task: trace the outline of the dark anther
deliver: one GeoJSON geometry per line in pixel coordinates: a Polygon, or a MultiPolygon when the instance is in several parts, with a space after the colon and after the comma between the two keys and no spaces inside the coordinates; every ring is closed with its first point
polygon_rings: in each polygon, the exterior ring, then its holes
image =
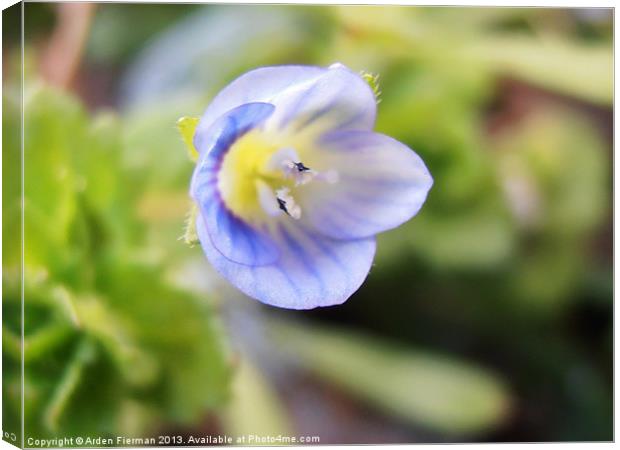
{"type": "Polygon", "coordinates": [[[286,201],[283,200],[279,198],[277,198],[277,201],[280,209],[286,213],[288,215],[290,215],[286,207],[286,201]]]}
{"type": "Polygon", "coordinates": [[[305,166],[302,162],[297,162],[295,163],[294,163],[296,167],[299,172],[309,171],[310,169],[310,168],[305,166]]]}

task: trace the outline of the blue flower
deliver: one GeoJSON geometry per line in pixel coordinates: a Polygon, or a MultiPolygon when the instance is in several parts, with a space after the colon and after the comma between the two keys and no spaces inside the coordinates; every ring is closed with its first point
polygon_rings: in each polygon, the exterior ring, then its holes
{"type": "Polygon", "coordinates": [[[200,155],[192,179],[190,192],[198,207],[196,226],[198,238],[207,257],[220,274],[247,295],[267,304],[285,308],[306,309],[343,303],[358,289],[368,274],[375,252],[375,235],[400,225],[419,211],[432,184],[432,178],[420,157],[405,145],[389,137],[372,131],[376,114],[376,101],[373,91],[361,76],[339,63],[326,68],[307,66],[283,66],[259,68],[242,75],[222,90],[208,107],[196,127],[193,142],[200,155]]]}

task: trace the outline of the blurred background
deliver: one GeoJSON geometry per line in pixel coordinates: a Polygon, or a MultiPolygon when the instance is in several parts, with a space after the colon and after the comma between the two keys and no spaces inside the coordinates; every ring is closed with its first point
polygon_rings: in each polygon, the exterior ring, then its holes
{"type": "Polygon", "coordinates": [[[25,3],[24,65],[25,145],[24,286],[20,283],[20,6],[3,13],[3,302],[4,430],[18,430],[20,407],[20,291],[25,294],[24,412],[27,436],[39,438],[66,435],[101,436],[210,435],[319,436],[321,444],[433,442],[612,440],[612,178],[613,22],[611,9],[496,8],[72,3],[25,3]],[[381,76],[377,129],[406,143],[423,157],[436,181],[422,212],[408,223],[379,237],[378,254],[366,284],[342,306],[306,311],[279,310],[246,298],[216,275],[199,249],[179,241],[189,207],[188,186],[193,167],[174,124],[180,116],[200,116],[214,93],[249,68],[277,64],[330,64],[337,61],[381,76]]]}

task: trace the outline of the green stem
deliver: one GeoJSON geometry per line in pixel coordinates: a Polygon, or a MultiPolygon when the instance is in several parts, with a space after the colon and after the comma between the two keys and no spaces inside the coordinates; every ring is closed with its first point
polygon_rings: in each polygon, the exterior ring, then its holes
{"type": "Polygon", "coordinates": [[[51,432],[55,432],[58,428],[58,423],[69,402],[71,397],[77,388],[81,380],[84,370],[88,363],[92,360],[94,349],[92,342],[87,338],[83,338],[76,350],[73,357],[63,375],[52,396],[52,398],[43,415],[43,421],[45,425],[51,432]]]}

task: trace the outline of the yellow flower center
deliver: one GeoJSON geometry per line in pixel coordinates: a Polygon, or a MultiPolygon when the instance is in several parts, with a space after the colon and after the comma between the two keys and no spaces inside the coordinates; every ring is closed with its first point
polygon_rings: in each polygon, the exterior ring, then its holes
{"type": "Polygon", "coordinates": [[[267,163],[273,155],[280,147],[264,133],[257,130],[253,130],[243,136],[234,143],[224,157],[218,176],[218,188],[227,207],[238,216],[247,220],[251,220],[259,218],[264,214],[258,200],[257,180],[262,180],[275,190],[281,185],[290,185],[290,181],[285,179],[283,173],[275,170],[270,170],[267,163]]]}
{"type": "Polygon", "coordinates": [[[301,215],[301,207],[295,203],[294,192],[296,187],[306,184],[315,179],[322,179],[328,182],[335,182],[335,174],[330,171],[323,173],[313,170],[314,160],[308,161],[306,157],[311,157],[313,153],[308,151],[309,136],[296,135],[294,140],[286,134],[266,133],[258,128],[245,134],[235,142],[224,156],[218,175],[218,189],[226,206],[237,216],[249,222],[262,222],[269,218],[284,213],[297,220],[301,215]],[[286,144],[295,141],[295,147],[286,144]],[[301,162],[300,155],[304,155],[304,163],[301,162]]]}

